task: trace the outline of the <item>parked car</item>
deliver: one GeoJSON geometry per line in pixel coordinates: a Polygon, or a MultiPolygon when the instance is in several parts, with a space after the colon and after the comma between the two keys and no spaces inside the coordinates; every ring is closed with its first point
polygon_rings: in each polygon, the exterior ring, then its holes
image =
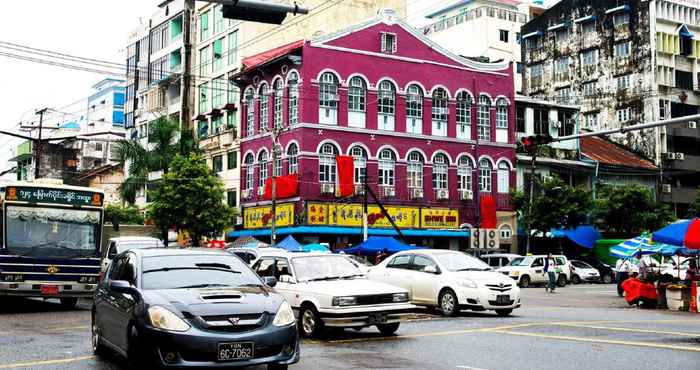
{"type": "Polygon", "coordinates": [[[222,251],[189,249],[135,249],[118,254],[110,265],[106,276],[96,289],[92,311],[92,348],[100,356],[110,349],[126,357],[129,364],[136,368],[167,367],[207,367],[268,365],[268,369],[283,369],[299,360],[299,342],[293,311],[283,296],[272,289],[276,282],[270,277],[261,279],[239,259],[222,251]]]}
{"type": "Polygon", "coordinates": [[[115,238],[110,238],[107,244],[108,245],[103,254],[101,264],[101,271],[102,273],[106,272],[108,266],[114,257],[119,254],[130,249],[153,248],[160,248],[164,247],[163,242],[159,239],[152,237],[113,237],[115,238]]]}
{"type": "Polygon", "coordinates": [[[353,255],[348,254],[344,254],[345,257],[352,263],[361,271],[365,274],[367,274],[372,267],[374,267],[374,265],[367,260],[361,257],[353,255]]]}
{"type": "Polygon", "coordinates": [[[522,256],[517,254],[495,253],[491,253],[489,254],[482,255],[478,257],[490,266],[495,269],[505,266],[509,265],[511,261],[517,258],[521,258],[522,256]]]}
{"type": "MultiPolygon", "coordinates": [[[[509,276],[516,281],[520,287],[527,287],[533,284],[542,284],[548,281],[547,273],[544,270],[544,266],[546,255],[532,255],[514,259],[508,266],[499,268],[497,271],[509,276]]],[[[556,279],[557,285],[561,287],[565,286],[570,279],[571,275],[571,266],[566,256],[562,255],[554,255],[557,265],[562,272],[556,274],[556,279]]]]}
{"type": "Polygon", "coordinates": [[[600,282],[606,284],[612,284],[615,280],[615,273],[613,267],[595,258],[591,257],[584,257],[579,259],[589,264],[594,268],[598,270],[600,277],[600,282]]]}
{"type": "Polygon", "coordinates": [[[483,261],[458,251],[428,249],[401,252],[395,254],[370,270],[368,279],[384,282],[410,290],[412,304],[436,307],[446,316],[452,316],[464,308],[478,311],[493,310],[500,316],[506,316],[520,306],[520,290],[512,280],[494,271],[483,261]]]}
{"type": "Polygon", "coordinates": [[[298,318],[301,335],[305,337],[314,337],[320,335],[326,327],[351,328],[359,329],[375,325],[383,335],[390,335],[397,331],[402,320],[417,307],[409,303],[410,298],[407,290],[386,284],[368,280],[360,270],[343,255],[323,253],[285,253],[265,251],[254,264],[253,268],[260,276],[277,278],[278,282],[276,288],[290,303],[298,318]]]}
{"type": "Polygon", "coordinates": [[[571,260],[572,270],[571,282],[574,284],[579,284],[582,282],[599,282],[601,278],[599,271],[595,268],[589,264],[583,261],[577,260],[571,260]]]}

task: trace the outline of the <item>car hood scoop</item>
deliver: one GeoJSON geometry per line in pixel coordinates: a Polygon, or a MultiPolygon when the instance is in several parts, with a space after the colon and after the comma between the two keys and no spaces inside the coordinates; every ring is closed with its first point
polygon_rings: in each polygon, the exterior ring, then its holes
{"type": "Polygon", "coordinates": [[[223,315],[233,313],[246,313],[275,312],[281,303],[282,299],[279,295],[268,292],[267,288],[257,287],[240,287],[238,288],[209,288],[175,289],[162,290],[150,293],[154,304],[172,305],[182,312],[187,312],[195,316],[216,315],[223,315]]]}
{"type": "Polygon", "coordinates": [[[220,289],[212,290],[206,289],[208,290],[201,290],[199,295],[200,299],[207,301],[222,300],[239,300],[243,297],[243,293],[239,290],[235,289],[220,289]]]}

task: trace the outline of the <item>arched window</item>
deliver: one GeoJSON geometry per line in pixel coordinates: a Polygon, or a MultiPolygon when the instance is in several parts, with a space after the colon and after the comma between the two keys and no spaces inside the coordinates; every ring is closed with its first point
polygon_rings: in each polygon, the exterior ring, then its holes
{"type": "Polygon", "coordinates": [[[254,157],[252,153],[248,153],[244,159],[244,163],[246,174],[245,189],[254,189],[254,173],[255,169],[254,164],[254,157]]]}
{"type": "Polygon", "coordinates": [[[289,125],[294,125],[298,123],[298,76],[297,72],[293,71],[289,74],[288,83],[288,113],[289,117],[288,119],[289,125]]]}
{"type": "Polygon", "coordinates": [[[497,182],[497,189],[498,193],[509,193],[509,188],[510,168],[507,162],[502,161],[498,163],[497,182]]]}
{"type": "Polygon", "coordinates": [[[291,143],[287,149],[288,165],[288,173],[290,174],[294,174],[298,173],[298,147],[295,143],[291,143]]]}
{"type": "Polygon", "coordinates": [[[478,140],[491,141],[490,111],[491,102],[489,97],[485,95],[480,95],[478,103],[478,117],[477,115],[478,123],[477,121],[478,136],[478,140]]]}
{"type": "Polygon", "coordinates": [[[408,86],[406,93],[406,113],[407,121],[406,125],[408,133],[418,134],[422,133],[423,96],[422,89],[417,85],[413,84],[408,86]]]}
{"type": "Polygon", "coordinates": [[[258,158],[259,174],[259,178],[258,187],[264,187],[269,174],[268,169],[268,151],[264,150],[260,152],[258,158]]]}
{"type": "Polygon", "coordinates": [[[278,77],[275,81],[273,85],[274,95],[274,126],[276,130],[281,129],[283,125],[282,104],[284,90],[283,89],[282,79],[278,77]]]}
{"type": "Polygon", "coordinates": [[[470,95],[467,92],[463,91],[457,95],[456,108],[457,137],[463,139],[471,139],[471,108],[472,104],[470,95]]]}
{"type": "MultiPolygon", "coordinates": [[[[472,174],[473,164],[471,160],[468,156],[464,155],[459,158],[458,163],[457,171],[458,183],[458,188],[460,192],[465,191],[472,191],[472,174]]],[[[462,199],[471,199],[471,197],[466,197],[466,196],[462,199]]]]}
{"type": "Polygon", "coordinates": [[[449,161],[446,155],[440,153],[434,156],[433,163],[433,188],[437,190],[448,189],[448,175],[449,161]]]}
{"type": "Polygon", "coordinates": [[[364,80],[358,76],[350,78],[348,93],[348,125],[351,127],[358,127],[365,128],[366,97],[366,85],[364,80]]]}
{"type": "Polygon", "coordinates": [[[412,151],[414,152],[409,153],[407,160],[407,185],[410,192],[413,189],[423,189],[423,175],[424,159],[421,153],[417,151],[412,151]]]}
{"type": "Polygon", "coordinates": [[[319,122],[326,124],[337,124],[338,92],[338,81],[335,75],[329,72],[326,72],[321,75],[319,83],[319,122]]]}
{"type": "Polygon", "coordinates": [[[357,145],[351,148],[350,154],[354,159],[354,183],[359,185],[364,183],[366,172],[367,152],[362,146],[357,145]]]}
{"type": "Polygon", "coordinates": [[[448,96],[446,90],[442,88],[437,88],[433,91],[432,98],[432,135],[439,136],[447,136],[447,125],[449,109],[448,106],[448,96]]]}
{"type": "Polygon", "coordinates": [[[481,159],[479,162],[479,191],[489,193],[492,191],[492,178],[491,176],[492,170],[490,162],[486,159],[481,159]]]}
{"type": "Polygon", "coordinates": [[[395,99],[396,87],[389,81],[385,80],[380,83],[378,89],[378,99],[377,103],[378,115],[378,128],[382,130],[394,131],[395,115],[395,99]]]}
{"type": "Polygon", "coordinates": [[[505,99],[502,98],[497,101],[496,114],[496,129],[508,129],[508,105],[505,99]]]}
{"type": "Polygon", "coordinates": [[[501,239],[511,239],[512,235],[512,230],[510,226],[511,225],[504,224],[499,228],[500,236],[501,239]]]}
{"type": "Polygon", "coordinates": [[[266,132],[268,129],[268,118],[269,120],[268,111],[269,97],[268,86],[265,82],[260,86],[259,93],[259,99],[260,103],[259,114],[259,124],[260,132],[266,132]]]}
{"type": "Polygon", "coordinates": [[[392,151],[388,149],[384,149],[379,153],[378,160],[379,160],[378,167],[379,172],[378,177],[378,186],[392,187],[394,186],[395,174],[395,170],[396,156],[392,151]]]}
{"type": "Polygon", "coordinates": [[[319,181],[322,183],[330,183],[334,184],[336,181],[336,157],[339,152],[337,148],[333,145],[329,143],[326,143],[321,146],[319,153],[319,181]]]}
{"type": "Polygon", "coordinates": [[[282,176],[282,160],[281,153],[278,152],[276,156],[274,155],[273,154],[273,158],[275,158],[273,165],[273,176],[276,177],[282,176]]]}
{"type": "Polygon", "coordinates": [[[245,91],[245,95],[246,115],[246,135],[251,136],[255,134],[254,119],[255,115],[254,92],[252,88],[245,91]]]}

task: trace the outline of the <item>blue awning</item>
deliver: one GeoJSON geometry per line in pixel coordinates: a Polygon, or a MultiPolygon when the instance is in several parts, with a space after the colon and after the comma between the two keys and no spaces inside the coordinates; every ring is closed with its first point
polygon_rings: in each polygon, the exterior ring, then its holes
{"type": "Polygon", "coordinates": [[[694,37],[694,34],[690,32],[685,24],[684,24],[679,27],[679,32],[680,36],[692,38],[694,37]]]}
{"type": "Polygon", "coordinates": [[[566,23],[561,23],[547,28],[548,31],[554,31],[563,28],[565,28],[569,26],[569,23],[565,22],[566,23]]]}
{"type": "Polygon", "coordinates": [[[574,23],[580,23],[594,21],[598,18],[594,15],[590,15],[585,17],[579,18],[574,20],[574,23]]]}
{"type": "Polygon", "coordinates": [[[406,245],[398,241],[392,237],[388,237],[372,236],[362,243],[361,243],[350,248],[343,249],[343,252],[347,254],[370,255],[375,255],[380,252],[385,250],[390,254],[396,253],[402,251],[416,249],[423,249],[423,247],[411,246],[406,245]]]}
{"type": "Polygon", "coordinates": [[[587,249],[591,249],[595,246],[595,242],[599,239],[601,239],[601,235],[592,225],[581,225],[573,229],[552,229],[551,234],[553,238],[561,238],[566,237],[576,244],[587,249]]]}
{"type": "Polygon", "coordinates": [[[536,31],[531,33],[526,34],[521,37],[522,40],[532,37],[538,36],[542,36],[542,32],[540,31],[536,31]]]}
{"type": "Polygon", "coordinates": [[[629,5],[623,5],[610,9],[606,10],[605,14],[609,14],[619,12],[629,12],[631,8],[630,9],[629,5]]]}
{"type": "MultiPolygon", "coordinates": [[[[344,235],[362,235],[362,228],[352,227],[316,226],[298,226],[294,227],[283,227],[276,230],[277,235],[310,234],[331,235],[335,234],[344,235]]],[[[406,229],[401,231],[404,236],[427,237],[440,237],[467,238],[471,235],[468,230],[449,230],[427,229],[406,229]]],[[[258,229],[256,230],[249,230],[231,231],[226,236],[229,240],[243,236],[270,236],[270,229],[258,229]]],[[[382,228],[368,228],[368,235],[385,236],[398,236],[398,234],[394,229],[382,228]]]]}

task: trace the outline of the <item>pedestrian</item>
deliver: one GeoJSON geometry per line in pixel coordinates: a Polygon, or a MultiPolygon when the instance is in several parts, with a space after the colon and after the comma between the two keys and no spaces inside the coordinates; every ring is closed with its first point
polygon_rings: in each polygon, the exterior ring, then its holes
{"type": "Polygon", "coordinates": [[[630,268],[631,268],[629,259],[623,258],[617,260],[616,266],[617,274],[616,272],[617,292],[619,297],[623,297],[624,291],[622,287],[622,283],[629,278],[630,268]]]}
{"type": "Polygon", "coordinates": [[[555,286],[556,278],[556,262],[551,253],[550,252],[545,260],[544,270],[548,277],[548,282],[545,290],[551,293],[554,293],[556,285],[555,286]]]}
{"type": "Polygon", "coordinates": [[[383,260],[389,256],[388,249],[384,248],[384,249],[379,252],[378,251],[377,257],[376,264],[378,264],[382,262],[383,260]]]}
{"type": "Polygon", "coordinates": [[[686,280],[692,282],[696,281],[700,281],[700,274],[698,270],[697,263],[695,259],[691,259],[689,262],[689,266],[686,272],[686,280]]]}
{"type": "Polygon", "coordinates": [[[639,270],[640,280],[645,281],[647,281],[649,266],[649,264],[648,259],[651,257],[646,256],[642,256],[640,252],[640,255],[638,256],[639,262],[638,266],[639,270]]]}

